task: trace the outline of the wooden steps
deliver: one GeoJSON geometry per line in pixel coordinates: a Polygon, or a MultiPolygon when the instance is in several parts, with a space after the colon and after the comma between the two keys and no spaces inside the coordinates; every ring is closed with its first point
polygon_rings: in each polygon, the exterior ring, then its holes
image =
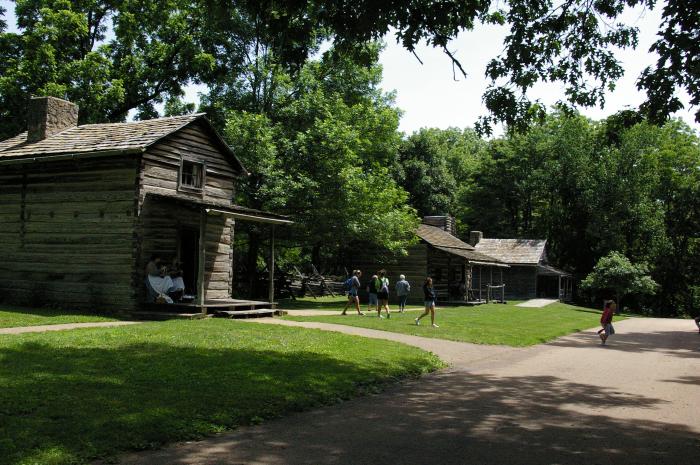
{"type": "Polygon", "coordinates": [[[265,309],[237,310],[219,310],[214,313],[214,317],[236,319],[249,318],[272,317],[278,315],[283,315],[288,312],[271,308],[267,308],[265,309]]]}
{"type": "Polygon", "coordinates": [[[130,313],[131,318],[140,320],[159,321],[178,319],[193,320],[206,318],[209,316],[200,312],[194,313],[166,312],[162,311],[136,311],[130,313]]]}

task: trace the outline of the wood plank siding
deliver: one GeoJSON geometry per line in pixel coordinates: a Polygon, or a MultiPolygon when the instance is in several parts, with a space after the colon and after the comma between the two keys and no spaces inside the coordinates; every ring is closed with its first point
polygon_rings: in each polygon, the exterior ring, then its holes
{"type": "Polygon", "coordinates": [[[89,308],[95,311],[124,309],[133,306],[136,296],[131,286],[133,261],[133,233],[136,216],[135,194],[138,176],[138,157],[121,157],[0,166],[0,242],[3,252],[3,259],[0,263],[0,297],[3,301],[32,306],[57,305],[68,307],[89,308]]]}
{"type": "Polygon", "coordinates": [[[195,122],[160,141],[147,149],[143,156],[142,174],[140,198],[142,204],[146,194],[150,192],[163,195],[176,196],[184,199],[199,200],[216,203],[231,205],[233,199],[236,172],[230,162],[207,133],[209,131],[199,122],[195,122]],[[200,192],[193,192],[179,188],[180,166],[183,158],[204,162],[206,168],[204,189],[200,192]]]}

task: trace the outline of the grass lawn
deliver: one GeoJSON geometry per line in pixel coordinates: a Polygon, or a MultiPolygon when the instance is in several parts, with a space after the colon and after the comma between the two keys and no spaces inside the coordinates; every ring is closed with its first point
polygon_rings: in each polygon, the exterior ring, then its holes
{"type": "Polygon", "coordinates": [[[527,346],[548,341],[557,337],[599,325],[600,311],[558,303],[551,304],[542,308],[533,308],[517,307],[510,303],[506,305],[500,304],[489,304],[473,307],[446,307],[437,309],[436,322],[440,327],[432,328],[429,316],[422,318],[420,327],[415,325],[414,320],[418,314],[414,312],[401,314],[393,312],[391,319],[378,319],[375,314],[360,317],[356,315],[336,316],[286,317],[288,319],[299,321],[314,321],[349,325],[421,336],[483,344],[499,344],[513,346],[527,346]]]}
{"type": "Polygon", "coordinates": [[[104,316],[87,314],[76,311],[49,309],[33,309],[18,307],[0,306],[0,328],[43,325],[70,323],[116,321],[116,319],[104,316]]]}
{"type": "Polygon", "coordinates": [[[111,457],[121,451],[156,447],[167,442],[191,439],[322,405],[376,390],[384,383],[434,370],[443,365],[434,355],[405,345],[380,340],[362,339],[337,333],[223,320],[174,321],[115,328],[85,329],[49,333],[0,336],[0,463],[53,465],[82,463],[95,458],[111,457]]]}

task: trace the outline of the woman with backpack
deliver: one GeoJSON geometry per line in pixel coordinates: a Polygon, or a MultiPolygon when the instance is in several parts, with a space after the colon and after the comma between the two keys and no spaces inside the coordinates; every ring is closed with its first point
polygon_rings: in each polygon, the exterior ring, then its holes
{"type": "Polygon", "coordinates": [[[383,269],[379,271],[379,282],[377,295],[379,302],[377,309],[378,314],[379,318],[382,318],[381,311],[383,307],[386,311],[386,317],[390,319],[390,313],[388,301],[389,301],[389,280],[386,276],[386,271],[383,269]]]}
{"type": "Polygon", "coordinates": [[[354,306],[359,316],[364,316],[364,313],[360,311],[360,306],[358,292],[361,286],[360,282],[360,278],[362,274],[360,270],[354,270],[352,276],[347,279],[343,286],[347,289],[348,300],[341,314],[341,315],[345,315],[348,308],[351,304],[354,306]]]}

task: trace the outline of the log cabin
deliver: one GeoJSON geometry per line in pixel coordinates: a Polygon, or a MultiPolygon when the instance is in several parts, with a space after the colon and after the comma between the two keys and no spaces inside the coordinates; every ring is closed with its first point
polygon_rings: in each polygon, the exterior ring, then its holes
{"type": "Polygon", "coordinates": [[[570,301],[573,296],[573,279],[572,275],[549,264],[547,254],[547,239],[485,239],[481,231],[471,231],[469,239],[469,243],[479,252],[495,258],[510,266],[504,272],[504,278],[508,284],[505,293],[507,299],[520,300],[536,298],[554,298],[564,301],[570,301]]]}
{"type": "MultiPolygon", "coordinates": [[[[444,216],[425,216],[416,231],[417,244],[409,247],[406,254],[391,254],[375,249],[356,251],[351,264],[354,269],[360,269],[363,273],[363,281],[368,281],[379,269],[385,269],[390,282],[390,301],[397,301],[393,286],[402,273],[413,286],[408,301],[412,303],[423,303],[422,286],[427,276],[432,277],[439,305],[481,304],[492,300],[505,301],[504,290],[508,283],[503,280],[503,270],[509,266],[495,258],[479,252],[472,246],[456,237],[456,224],[453,216],[444,216]]],[[[364,288],[360,294],[361,299],[366,300],[366,292],[364,288]]]]}
{"type": "MultiPolygon", "coordinates": [[[[30,100],[27,131],[0,143],[0,241],[4,257],[0,265],[0,300],[23,305],[85,308],[95,311],[133,311],[143,306],[145,290],[145,267],[152,254],[181,261],[188,293],[197,294],[194,304],[200,312],[211,306],[233,305],[233,241],[236,221],[250,221],[268,224],[273,235],[275,225],[290,224],[286,217],[234,205],[236,182],[248,174],[232,149],[223,141],[202,113],[124,123],[78,125],[78,106],[50,96],[30,100]]],[[[270,302],[274,296],[274,277],[270,276],[270,302]]]]}

